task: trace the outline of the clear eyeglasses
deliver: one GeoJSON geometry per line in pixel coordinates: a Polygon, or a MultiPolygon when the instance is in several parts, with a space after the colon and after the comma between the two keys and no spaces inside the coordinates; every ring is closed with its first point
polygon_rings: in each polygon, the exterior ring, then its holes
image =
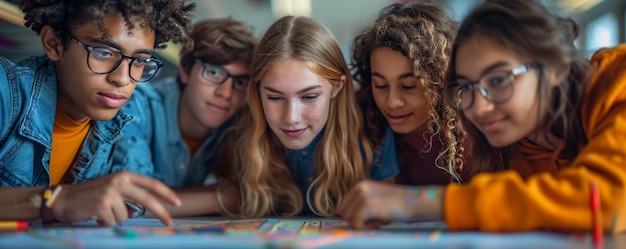
{"type": "Polygon", "coordinates": [[[494,71],[482,76],[478,81],[471,82],[461,79],[454,80],[448,83],[445,88],[445,92],[446,98],[451,105],[457,109],[462,111],[471,108],[473,104],[475,96],[474,92],[474,88],[477,87],[481,95],[486,99],[494,104],[498,104],[506,102],[512,97],[514,88],[513,85],[516,76],[523,74],[530,71],[530,69],[539,67],[538,63],[531,63],[519,66],[509,71],[494,71]]]}
{"type": "Polygon", "coordinates": [[[71,40],[83,46],[87,52],[87,64],[91,71],[97,74],[107,74],[115,70],[122,62],[125,58],[129,58],[129,76],[135,81],[140,82],[144,82],[149,80],[155,76],[164,63],[153,57],[132,56],[124,54],[118,49],[108,46],[104,46],[86,45],[71,34],[69,34],[71,40]]]}
{"type": "Polygon", "coordinates": [[[203,68],[202,77],[209,82],[215,84],[220,85],[227,81],[228,77],[233,79],[233,88],[242,92],[247,92],[247,88],[249,83],[249,76],[235,76],[230,74],[226,70],[219,66],[196,59],[196,61],[202,64],[203,68]]]}

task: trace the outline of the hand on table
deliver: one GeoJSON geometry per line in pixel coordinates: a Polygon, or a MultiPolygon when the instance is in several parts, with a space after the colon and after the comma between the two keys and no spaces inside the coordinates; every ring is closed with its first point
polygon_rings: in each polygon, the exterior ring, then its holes
{"type": "Polygon", "coordinates": [[[373,181],[369,180],[365,180],[360,182],[351,189],[339,205],[337,212],[353,227],[357,229],[372,228],[400,219],[417,218],[415,217],[438,219],[442,219],[442,198],[443,186],[427,186],[423,187],[405,186],[373,181]]]}
{"type": "Polygon", "coordinates": [[[167,225],[172,225],[172,218],[165,208],[158,200],[158,198],[176,207],[180,206],[180,200],[172,190],[158,180],[148,177],[125,171],[104,176],[100,178],[73,185],[63,185],[60,193],[52,207],[52,211],[56,219],[62,222],[74,222],[95,219],[100,223],[106,226],[112,226],[117,223],[127,221],[129,214],[124,200],[129,200],[141,205],[148,210],[167,225]]]}

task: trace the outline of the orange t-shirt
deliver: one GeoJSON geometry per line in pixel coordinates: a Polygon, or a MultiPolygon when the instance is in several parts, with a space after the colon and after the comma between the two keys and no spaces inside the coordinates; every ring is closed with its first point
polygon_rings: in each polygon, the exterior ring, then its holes
{"type": "Polygon", "coordinates": [[[545,149],[526,141],[519,143],[510,160],[511,169],[502,172],[477,174],[467,185],[448,185],[444,197],[444,215],[450,230],[461,230],[474,229],[499,232],[545,229],[574,231],[579,230],[592,230],[592,213],[590,205],[590,182],[594,180],[600,193],[604,230],[612,232],[626,231],[626,206],[624,202],[626,194],[626,147],[623,142],[626,137],[626,43],[615,48],[602,50],[596,53],[591,60],[596,70],[587,90],[581,112],[581,119],[588,142],[573,162],[559,157],[563,144],[555,151],[545,149]]]}
{"type": "Polygon", "coordinates": [[[76,122],[57,106],[52,137],[52,146],[49,169],[51,178],[49,184],[54,185],[59,184],[60,181],[72,164],[82,143],[90,128],[90,120],[80,123],[76,122]]]}
{"type": "Polygon", "coordinates": [[[189,156],[193,157],[193,156],[201,144],[202,142],[202,140],[194,140],[190,138],[187,136],[183,135],[183,139],[187,145],[189,149],[191,155],[189,156]]]}

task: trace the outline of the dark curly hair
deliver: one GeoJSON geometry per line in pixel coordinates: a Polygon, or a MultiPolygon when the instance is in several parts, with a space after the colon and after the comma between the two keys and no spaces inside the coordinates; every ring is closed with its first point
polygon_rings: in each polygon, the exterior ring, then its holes
{"type": "Polygon", "coordinates": [[[147,28],[155,31],[155,48],[165,48],[165,43],[169,41],[180,43],[185,47],[191,46],[192,42],[186,35],[191,26],[191,13],[195,7],[195,3],[186,4],[186,0],[134,0],[130,1],[118,0],[19,0],[15,1],[25,14],[25,26],[30,28],[39,34],[42,28],[47,25],[51,26],[56,36],[66,43],[70,39],[68,31],[72,31],[75,26],[95,21],[103,34],[103,39],[109,34],[104,25],[105,17],[118,11],[123,16],[129,28],[134,28],[133,21],[139,21],[139,25],[143,28],[147,28]]]}
{"type": "MultiPolygon", "coordinates": [[[[452,45],[458,25],[452,20],[443,7],[435,1],[426,0],[413,2],[392,4],[381,10],[377,19],[356,37],[353,44],[351,65],[354,79],[360,86],[358,93],[359,104],[364,112],[367,133],[375,144],[380,145],[387,125],[385,118],[375,103],[371,88],[372,82],[370,59],[373,51],[381,47],[388,47],[408,57],[412,63],[413,76],[421,80],[432,107],[427,111],[429,115],[428,127],[431,134],[428,145],[435,139],[443,145],[441,154],[436,163],[444,167],[453,176],[457,176],[463,166],[463,149],[461,136],[464,132],[452,107],[448,105],[443,94],[444,81],[446,80],[452,45]]],[[[430,150],[429,147],[422,150],[426,152],[430,150]]],[[[404,152],[398,151],[401,157],[404,152]]],[[[401,139],[395,139],[398,144],[401,139]]],[[[403,147],[398,145],[399,150],[403,147]]]]}
{"type": "MultiPolygon", "coordinates": [[[[190,36],[194,42],[193,48],[187,49],[182,49],[181,54],[180,65],[185,72],[189,74],[196,59],[216,65],[222,66],[241,60],[250,65],[253,57],[253,53],[258,42],[251,27],[237,20],[228,17],[226,18],[212,19],[201,21],[195,24],[190,36]]],[[[183,88],[185,85],[180,82],[180,78],[178,78],[179,87],[183,88]]]]}
{"type": "MultiPolygon", "coordinates": [[[[539,0],[487,0],[472,11],[461,24],[453,48],[450,79],[454,79],[455,73],[454,63],[458,47],[475,35],[482,35],[513,51],[517,54],[531,59],[540,65],[540,79],[537,91],[540,108],[545,108],[547,112],[546,118],[540,119],[537,127],[547,127],[550,133],[565,142],[566,146],[562,154],[571,161],[578,155],[579,151],[587,142],[583,129],[580,114],[580,110],[587,81],[593,71],[591,66],[574,44],[574,40],[578,37],[580,30],[576,22],[568,18],[562,18],[552,14],[546,8],[539,0]],[[568,77],[556,88],[550,87],[545,70],[560,71],[569,68],[568,77]]],[[[490,145],[484,135],[466,118],[461,118],[473,142],[472,156],[474,173],[496,171],[508,169],[510,152],[515,149],[515,145],[495,148],[490,145]]]]}

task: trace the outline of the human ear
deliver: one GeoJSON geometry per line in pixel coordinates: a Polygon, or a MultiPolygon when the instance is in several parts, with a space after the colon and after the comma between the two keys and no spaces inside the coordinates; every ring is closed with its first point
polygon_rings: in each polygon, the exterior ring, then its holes
{"type": "MultiPolygon", "coordinates": [[[[187,84],[189,79],[189,75],[181,65],[179,68],[179,78],[182,84],[187,84]]],[[[192,66],[193,68],[193,63],[192,66]]]]}
{"type": "Polygon", "coordinates": [[[48,24],[41,29],[40,33],[40,37],[41,41],[44,51],[51,61],[59,61],[62,56],[63,52],[63,45],[61,40],[55,34],[53,30],[48,24]]]}
{"type": "Polygon", "coordinates": [[[336,95],[337,95],[344,85],[346,81],[346,76],[344,75],[341,76],[340,84],[337,86],[338,85],[333,85],[332,88],[332,93],[331,95],[333,99],[336,95]]]}

